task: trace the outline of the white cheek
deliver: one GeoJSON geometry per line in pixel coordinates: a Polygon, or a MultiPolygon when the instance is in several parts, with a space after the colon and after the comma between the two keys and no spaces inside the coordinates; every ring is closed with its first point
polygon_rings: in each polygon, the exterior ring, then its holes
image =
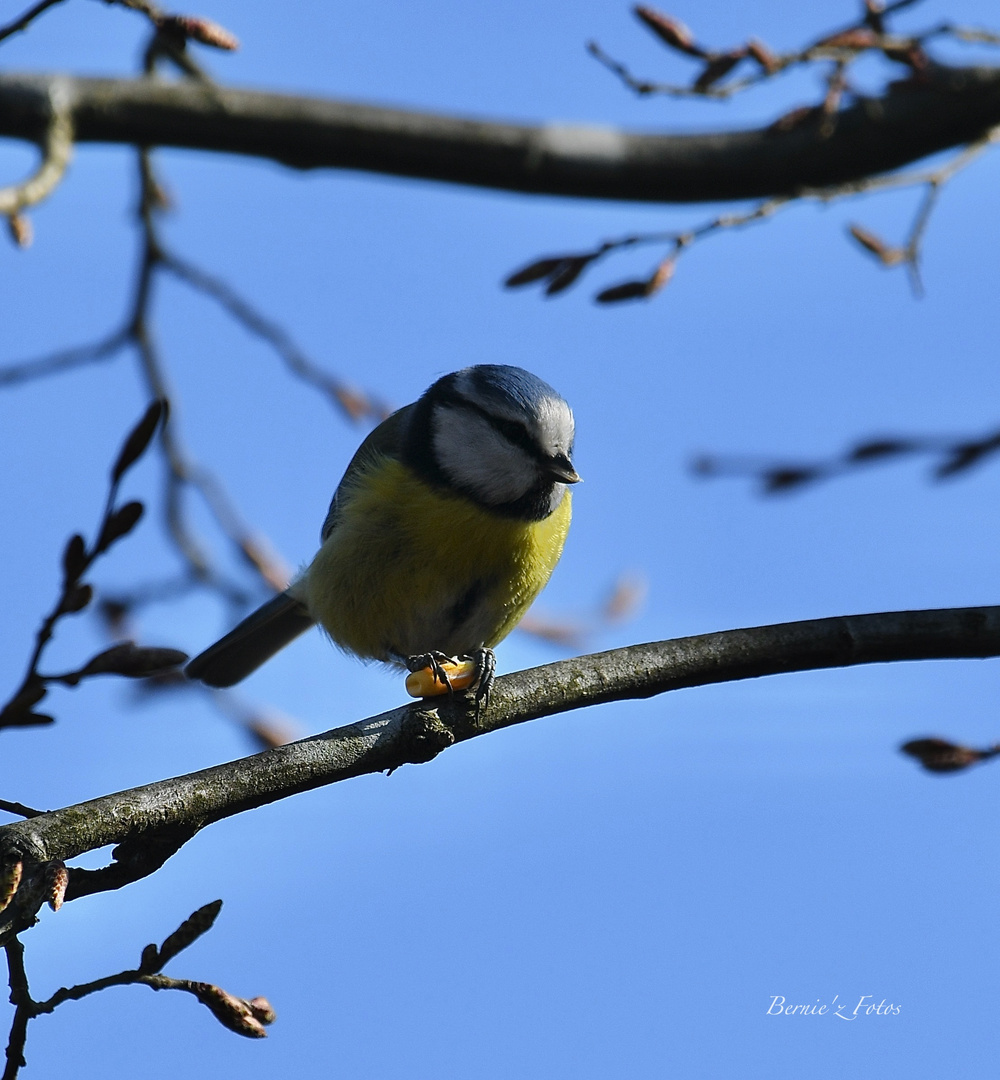
{"type": "Polygon", "coordinates": [[[566,493],[566,485],[556,482],[553,486],[549,501],[549,514],[553,513],[560,505],[566,493]]]}
{"type": "Polygon", "coordinates": [[[547,398],[538,405],[537,432],[540,445],[550,454],[568,454],[573,444],[574,430],[574,420],[573,415],[567,403],[560,399],[547,398]]]}
{"type": "Polygon", "coordinates": [[[435,456],[444,473],[459,487],[474,493],[485,502],[498,505],[516,500],[533,488],[538,479],[538,469],[532,458],[505,438],[484,418],[465,410],[442,408],[436,412],[433,438],[435,456]]]}

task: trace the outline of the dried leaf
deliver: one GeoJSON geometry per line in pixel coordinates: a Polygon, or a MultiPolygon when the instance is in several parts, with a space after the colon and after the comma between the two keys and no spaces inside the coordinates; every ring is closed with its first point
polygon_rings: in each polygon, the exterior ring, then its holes
{"type": "Polygon", "coordinates": [[[53,911],[58,911],[63,904],[69,881],[69,872],[65,864],[60,860],[54,860],[47,864],[45,872],[45,889],[46,901],[53,911]]]}
{"type": "Polygon", "coordinates": [[[46,696],[47,688],[40,682],[32,682],[13,698],[0,712],[0,721],[5,724],[11,722],[10,718],[20,713],[25,713],[46,696]]]}
{"type": "Polygon", "coordinates": [[[633,8],[634,13],[650,31],[668,46],[693,56],[702,57],[707,55],[705,50],[695,44],[690,30],[682,23],[651,8],[639,5],[633,8]]]}
{"type": "Polygon", "coordinates": [[[207,983],[191,983],[192,989],[199,1001],[205,1005],[222,1024],[230,1030],[247,1037],[258,1038],[266,1037],[262,1019],[259,1020],[249,1002],[230,994],[218,987],[207,983]]]}
{"type": "Polygon", "coordinates": [[[849,453],[848,460],[856,462],[866,461],[913,452],[920,448],[911,441],[887,439],[873,440],[859,444],[849,453]]]}
{"type": "Polygon", "coordinates": [[[692,88],[699,91],[704,91],[714,85],[729,73],[747,54],[744,48],[727,53],[714,55],[709,59],[701,73],[695,80],[692,88]]]}
{"type": "Polygon", "coordinates": [[[719,471],[719,465],[715,459],[706,455],[701,455],[693,460],[690,466],[691,470],[695,475],[708,477],[718,475],[719,471]]]}
{"type": "Polygon", "coordinates": [[[960,445],[952,450],[948,458],[936,469],[934,474],[937,479],[944,479],[966,470],[978,463],[990,452],[995,452],[997,447],[982,443],[969,443],[960,445]]]}
{"type": "Polygon", "coordinates": [[[144,415],[127,437],[112,469],[111,476],[113,483],[117,483],[127,470],[140,458],[147,448],[162,418],[165,423],[168,412],[168,402],[163,399],[157,399],[149,406],[144,415]]]}
{"type": "Polygon", "coordinates": [[[971,748],[955,744],[940,738],[930,737],[910,741],[901,746],[901,751],[918,760],[927,771],[942,773],[960,771],[991,755],[971,748]]]}
{"type": "Polygon", "coordinates": [[[16,213],[8,216],[7,220],[9,233],[16,246],[22,250],[30,247],[33,241],[33,229],[30,219],[21,214],[16,213]]]}
{"type": "Polygon", "coordinates": [[[106,625],[108,636],[113,637],[123,636],[122,632],[131,609],[131,605],[129,601],[119,598],[111,598],[103,597],[99,605],[99,613],[106,625]]]}
{"type": "Polygon", "coordinates": [[[259,996],[248,1001],[247,1003],[255,1018],[259,1020],[262,1024],[269,1025],[273,1023],[276,1019],[276,1013],[266,998],[259,996]]]}
{"type": "Polygon", "coordinates": [[[811,48],[831,48],[859,51],[874,47],[878,40],[878,36],[871,28],[854,28],[849,30],[838,32],[816,42],[811,48]]]}
{"type": "Polygon", "coordinates": [[[757,39],[749,39],[746,48],[747,55],[756,61],[767,74],[772,74],[781,68],[781,63],[776,55],[762,42],[757,39]]]}
{"type": "Polygon", "coordinates": [[[335,383],[331,388],[331,393],[338,403],[352,420],[359,420],[373,413],[373,407],[367,396],[359,391],[335,383]]]}
{"type": "Polygon", "coordinates": [[[762,478],[764,483],[764,493],[769,494],[786,491],[817,480],[822,476],[822,472],[819,468],[797,467],[788,467],[769,470],[765,472],[762,478]]]}
{"type": "Polygon", "coordinates": [[[551,275],[567,261],[565,256],[543,258],[532,263],[515,272],[505,279],[504,285],[509,288],[515,288],[538,281],[551,275]]]}
{"type": "Polygon", "coordinates": [[[68,584],[76,581],[86,569],[88,558],[84,538],[79,534],[74,534],[67,543],[63,556],[62,562],[65,582],[68,584]]]}
{"type": "Polygon", "coordinates": [[[643,602],[647,591],[647,583],[643,578],[624,576],[617,581],[612,591],[605,602],[602,613],[603,619],[607,622],[615,622],[623,620],[631,616],[643,602]]]}
{"type": "Polygon", "coordinates": [[[634,280],[604,289],[596,295],[595,300],[599,303],[606,304],[645,298],[649,295],[649,282],[645,280],[634,280]]]}
{"type": "Polygon", "coordinates": [[[81,676],[100,674],[114,674],[135,678],[146,677],[174,669],[185,663],[188,658],[187,654],[176,649],[151,647],[138,647],[132,642],[125,642],[110,648],[94,656],[80,672],[81,676]]]}
{"type": "Polygon", "coordinates": [[[254,738],[262,749],[273,749],[290,743],[302,737],[302,731],[292,721],[285,721],[278,717],[265,714],[255,714],[247,717],[245,724],[248,731],[254,738]]]}
{"type": "Polygon", "coordinates": [[[544,291],[546,296],[553,296],[563,291],[575,282],[591,260],[593,256],[574,256],[562,260],[561,268],[554,273],[544,291]]]}
{"type": "Polygon", "coordinates": [[[587,628],[582,622],[573,622],[569,620],[558,620],[544,617],[535,613],[529,613],[518,625],[518,629],[544,641],[568,648],[577,648],[582,646],[587,628]]]}
{"type": "Polygon", "coordinates": [[[903,249],[892,247],[873,233],[856,224],[852,224],[849,228],[850,235],[864,248],[876,256],[884,265],[889,266],[897,265],[906,260],[906,253],[903,249]]]}
{"type": "Polygon", "coordinates": [[[647,295],[652,295],[659,291],[669,283],[673,276],[676,268],[676,258],[671,256],[661,262],[647,284],[647,295]]]}
{"type": "Polygon", "coordinates": [[[161,968],[171,959],[193,943],[198,938],[210,929],[219,914],[223,901],[219,899],[201,907],[182,923],[178,929],[168,936],[158,950],[159,964],[161,968]]]}
{"type": "Polygon", "coordinates": [[[176,15],[162,18],[159,23],[160,29],[169,33],[174,33],[206,45],[226,51],[236,51],[239,47],[239,41],[236,36],[219,24],[201,17],[176,15]]]}
{"type": "Polygon", "coordinates": [[[129,533],[138,523],[144,512],[144,505],[138,501],[130,501],[113,512],[105,522],[96,546],[96,552],[104,552],[116,541],[129,533]]]}
{"type": "Polygon", "coordinates": [[[91,601],[93,597],[93,587],[88,584],[81,584],[75,586],[66,592],[61,602],[59,610],[61,614],[69,614],[76,613],[84,609],[91,601]]]}

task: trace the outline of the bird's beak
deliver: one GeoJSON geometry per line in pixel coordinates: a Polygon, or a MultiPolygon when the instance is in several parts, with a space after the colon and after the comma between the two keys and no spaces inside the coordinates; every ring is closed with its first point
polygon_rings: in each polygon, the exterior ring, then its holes
{"type": "Polygon", "coordinates": [[[578,475],[567,455],[559,455],[549,459],[546,463],[547,472],[552,478],[566,484],[574,484],[580,482],[582,478],[578,475]]]}

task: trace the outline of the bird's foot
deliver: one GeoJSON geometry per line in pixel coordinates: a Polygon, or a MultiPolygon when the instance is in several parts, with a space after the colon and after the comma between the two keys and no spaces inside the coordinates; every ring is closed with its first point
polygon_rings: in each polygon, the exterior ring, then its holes
{"type": "MultiPolygon", "coordinates": [[[[446,669],[445,665],[449,666],[454,670],[456,659],[440,651],[435,650],[424,654],[419,654],[408,657],[405,662],[409,672],[416,673],[429,669],[432,676],[432,693],[436,694],[446,692],[450,695],[454,689],[451,677],[446,669]],[[444,690],[436,689],[439,684],[444,690]]],[[[415,696],[425,696],[419,694],[415,696]]]]}
{"type": "Polygon", "coordinates": [[[475,694],[477,710],[488,705],[490,691],[495,677],[496,665],[495,655],[492,649],[486,648],[479,648],[468,654],[464,654],[459,659],[473,662],[476,666],[476,678],[478,682],[475,694]]]}

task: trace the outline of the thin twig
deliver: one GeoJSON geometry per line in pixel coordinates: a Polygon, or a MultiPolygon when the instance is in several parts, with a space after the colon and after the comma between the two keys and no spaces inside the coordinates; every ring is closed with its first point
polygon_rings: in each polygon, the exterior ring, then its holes
{"type": "Polygon", "coordinates": [[[154,990],[173,989],[192,994],[213,1013],[217,1020],[229,1029],[247,1037],[260,1038],[266,1035],[265,1027],[274,1021],[276,1015],[267,1000],[259,996],[249,1001],[230,994],[211,983],[161,975],[162,967],[212,927],[223,902],[217,900],[197,910],[158,947],[151,944],[144,949],[139,967],[73,986],[61,988],[43,1002],[31,999],[24,965],[23,946],[16,936],[9,938],[5,945],[8,963],[11,1000],[16,1009],[6,1054],[8,1063],[2,1080],[13,1080],[25,1062],[23,1054],[28,1022],[39,1015],[51,1014],[58,1006],[68,1001],[81,999],[114,986],[145,985],[154,990]]]}
{"type": "Polygon", "coordinates": [[[31,243],[31,224],[21,216],[21,211],[40,202],[52,193],[65,174],[73,153],[74,128],[69,92],[66,83],[58,78],[50,87],[48,98],[48,114],[41,144],[42,160],[35,173],[20,183],[0,189],[0,214],[7,217],[12,236],[19,246],[26,247],[31,243]]]}
{"type": "Polygon", "coordinates": [[[689,32],[674,20],[647,8],[635,8],[640,19],[661,41],[678,54],[701,65],[702,70],[690,84],[664,83],[636,76],[624,63],[611,56],[596,42],[588,42],[586,51],[638,96],[662,95],[677,98],[702,98],[724,100],[748,90],[793,68],[833,60],[836,72],[827,95],[826,106],[828,113],[835,109],[846,86],[844,75],[847,67],[865,53],[878,52],[888,59],[919,71],[926,61],[922,51],[925,44],[936,38],[950,37],[958,41],[999,44],[1000,34],[942,23],[922,32],[909,35],[889,34],[885,28],[885,18],[911,5],[918,0],[899,0],[879,11],[867,5],[859,20],[827,33],[801,49],[777,54],[755,39],[729,51],[717,51],[694,45],[689,32]],[[757,71],[723,81],[728,73],[746,62],[756,63],[757,71]]]}
{"type": "MultiPolygon", "coordinates": [[[[742,227],[770,217],[780,210],[805,200],[827,203],[864,194],[921,186],[929,189],[915,217],[906,246],[897,248],[887,245],[859,226],[851,226],[853,235],[888,266],[908,264],[915,287],[920,288],[918,268],[923,238],[941,188],[1000,139],[999,125],[936,169],[915,171],[884,177],[867,178],[830,188],[803,188],[794,195],[766,200],[747,212],[721,214],[688,231],[661,231],[631,235],[603,242],[590,251],[570,253],[536,260],[507,277],[508,288],[539,283],[548,297],[560,293],[576,282],[584,273],[609,254],[640,246],[665,245],[670,249],[664,261],[673,265],[679,255],[695,243],[717,232],[742,227]]],[[[596,299],[602,303],[649,298],[665,284],[662,261],[648,278],[616,284],[599,292],[596,299]]]]}
{"type": "Polygon", "coordinates": [[[39,816],[47,812],[33,809],[19,802],[4,800],[0,800],[0,810],[26,818],[35,817],[39,816]]]}
{"type": "Polygon", "coordinates": [[[967,471],[1000,452],[1000,430],[995,430],[977,438],[968,437],[956,438],[924,436],[879,436],[857,442],[842,453],[825,460],[813,461],[778,461],[747,456],[726,456],[704,455],[694,462],[693,471],[701,477],[736,477],[757,480],[763,494],[786,493],[855,471],[918,455],[937,458],[932,474],[934,479],[946,479],[967,471]]]}
{"type": "Polygon", "coordinates": [[[25,1065],[24,1052],[28,1023],[31,1018],[31,999],[24,964],[24,947],[16,936],[10,938],[4,945],[9,970],[10,1002],[16,1006],[6,1050],[6,1066],[1,1080],[15,1080],[20,1068],[25,1065]]]}
{"type": "Polygon", "coordinates": [[[63,1],[61,0],[42,0],[29,9],[17,19],[3,27],[0,27],[0,41],[26,29],[29,24],[46,10],[63,1]]]}
{"type": "MultiPolygon", "coordinates": [[[[135,501],[115,507],[121,479],[146,449],[155,431],[166,415],[164,403],[158,399],[151,405],[123,443],[111,471],[111,480],[102,513],[92,541],[89,546],[81,534],[72,535],[64,550],[62,560],[62,582],[57,600],[40,624],[24,678],[9,700],[0,707],[0,728],[52,724],[53,717],[35,712],[34,708],[46,695],[49,682],[66,682],[71,677],[75,678],[74,685],[87,675],[98,672],[92,662],[69,677],[45,675],[39,669],[40,660],[54,634],[57,624],[65,617],[83,611],[92,601],[93,588],[82,580],[92,566],[117,541],[128,534],[140,520],[144,511],[143,505],[135,501]]],[[[99,673],[108,673],[115,669],[105,665],[99,673]]],[[[177,654],[175,665],[183,658],[183,654],[177,654]]]]}
{"type": "Polygon", "coordinates": [[[128,329],[119,329],[97,342],[61,350],[40,358],[13,363],[0,368],[0,386],[9,386],[54,374],[89,364],[112,358],[128,343],[128,329]]]}
{"type": "Polygon", "coordinates": [[[384,405],[349,387],[313,362],[297,344],[283,327],[269,319],[242,297],[227,283],[173,253],[162,251],[161,261],[164,268],[192,287],[215,300],[251,333],[270,344],[294,376],[321,391],[350,421],[365,417],[377,420],[383,419],[388,411],[384,405]]]}

